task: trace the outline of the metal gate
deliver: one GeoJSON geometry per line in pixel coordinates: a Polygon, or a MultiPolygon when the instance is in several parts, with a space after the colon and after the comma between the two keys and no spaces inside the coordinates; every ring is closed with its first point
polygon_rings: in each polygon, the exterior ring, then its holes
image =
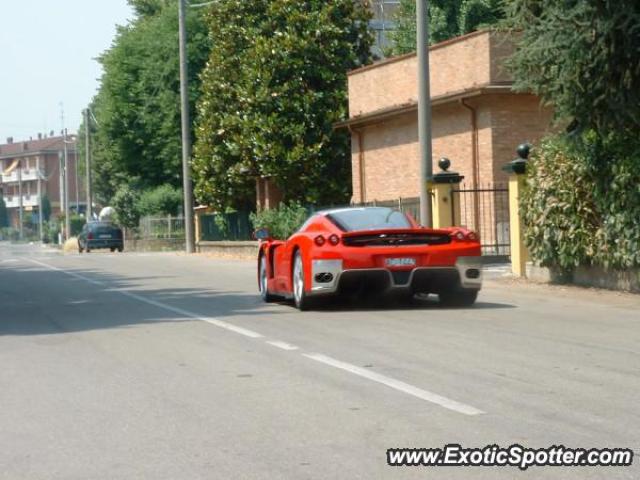
{"type": "Polygon", "coordinates": [[[452,191],[452,211],[454,224],[476,231],[480,237],[483,255],[502,257],[510,256],[509,206],[508,187],[504,184],[487,184],[472,188],[468,188],[464,183],[452,191]]]}

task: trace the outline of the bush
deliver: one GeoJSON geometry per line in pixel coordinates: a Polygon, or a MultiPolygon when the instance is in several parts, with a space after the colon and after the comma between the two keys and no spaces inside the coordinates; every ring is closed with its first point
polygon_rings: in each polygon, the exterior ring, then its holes
{"type": "Polygon", "coordinates": [[[8,240],[14,242],[19,240],[19,230],[15,229],[11,227],[7,227],[0,229],[0,236],[4,240],[8,240]]]}
{"type": "Polygon", "coordinates": [[[175,215],[180,212],[183,202],[183,198],[182,191],[169,185],[162,185],[153,189],[147,190],[140,195],[139,206],[140,215],[175,215]]]}
{"type": "Polygon", "coordinates": [[[139,204],[139,196],[131,187],[124,185],[118,189],[112,200],[114,210],[115,209],[117,222],[122,226],[126,228],[136,228],[138,225],[140,217],[139,204]]]}
{"type": "Polygon", "coordinates": [[[640,266],[640,157],[640,140],[615,134],[601,138],[592,131],[575,138],[564,135],[549,137],[534,151],[530,160],[526,186],[521,199],[526,242],[532,259],[542,265],[569,270],[579,265],[598,265],[607,268],[621,269],[640,266]]]}
{"type": "Polygon", "coordinates": [[[298,202],[292,202],[288,204],[281,204],[277,209],[266,209],[249,215],[255,229],[264,228],[268,228],[273,238],[280,239],[286,239],[300,228],[308,216],[308,210],[298,202]]]}
{"type": "Polygon", "coordinates": [[[77,236],[81,231],[86,222],[85,216],[75,215],[70,216],[70,236],[77,236]]]}

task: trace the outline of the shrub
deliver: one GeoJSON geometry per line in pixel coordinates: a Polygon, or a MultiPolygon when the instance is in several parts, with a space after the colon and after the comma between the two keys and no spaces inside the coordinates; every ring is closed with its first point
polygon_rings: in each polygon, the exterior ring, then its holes
{"type": "Polygon", "coordinates": [[[152,189],[144,191],[140,197],[139,204],[139,210],[141,215],[168,215],[166,214],[176,215],[180,211],[183,202],[182,191],[169,185],[162,185],[152,189]]]}
{"type": "Polygon", "coordinates": [[[112,199],[113,207],[116,213],[116,219],[119,224],[126,228],[136,228],[138,225],[140,217],[139,204],[139,195],[130,187],[126,185],[122,185],[118,190],[112,199]]]}
{"type": "Polygon", "coordinates": [[[78,215],[72,215],[70,218],[70,236],[77,236],[81,231],[86,222],[85,217],[78,215]]]}
{"type": "Polygon", "coordinates": [[[291,202],[288,204],[281,204],[278,208],[272,209],[266,209],[249,215],[255,229],[264,228],[268,228],[273,238],[280,239],[286,239],[301,227],[308,216],[308,210],[298,202],[291,202]]]}
{"type": "Polygon", "coordinates": [[[640,157],[640,143],[637,139],[616,135],[601,137],[591,131],[577,137],[555,136],[545,139],[533,153],[529,163],[526,187],[522,195],[521,202],[526,242],[532,259],[540,264],[568,270],[580,265],[595,265],[617,269],[640,266],[640,157]]]}

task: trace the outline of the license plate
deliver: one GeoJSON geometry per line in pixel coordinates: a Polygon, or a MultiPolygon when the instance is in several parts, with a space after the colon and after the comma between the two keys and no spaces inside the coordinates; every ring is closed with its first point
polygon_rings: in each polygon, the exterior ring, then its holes
{"type": "Polygon", "coordinates": [[[102,234],[104,235],[99,235],[99,238],[102,239],[109,239],[113,237],[109,234],[102,234]]]}
{"type": "Polygon", "coordinates": [[[399,267],[416,266],[416,258],[387,258],[385,261],[387,267],[399,267]]]}

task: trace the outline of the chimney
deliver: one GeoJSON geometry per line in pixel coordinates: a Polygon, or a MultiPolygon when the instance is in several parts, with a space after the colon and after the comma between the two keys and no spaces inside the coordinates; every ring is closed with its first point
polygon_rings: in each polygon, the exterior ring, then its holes
{"type": "Polygon", "coordinates": [[[42,140],[42,133],[38,133],[38,140],[42,140]]]}
{"type": "Polygon", "coordinates": [[[54,130],[51,130],[49,136],[52,137],[54,136],[54,130]]]}
{"type": "Polygon", "coordinates": [[[13,137],[7,137],[6,142],[8,144],[13,144],[13,137]]]}

